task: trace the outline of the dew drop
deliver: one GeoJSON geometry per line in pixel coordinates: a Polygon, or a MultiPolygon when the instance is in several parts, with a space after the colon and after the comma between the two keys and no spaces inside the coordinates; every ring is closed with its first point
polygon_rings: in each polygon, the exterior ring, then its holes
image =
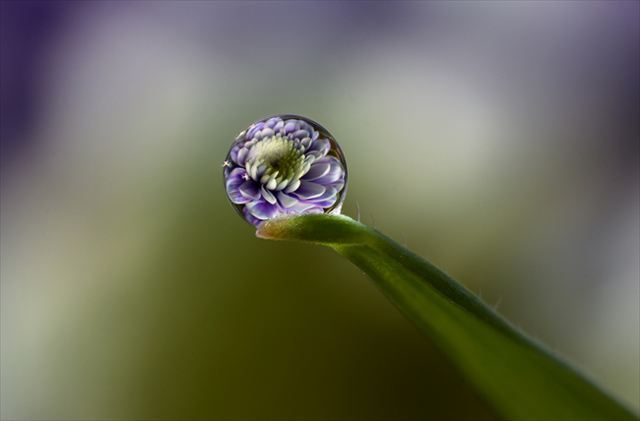
{"type": "Polygon", "coordinates": [[[335,139],[324,127],[305,117],[294,115],[278,115],[255,122],[242,131],[232,144],[223,166],[223,174],[227,196],[234,208],[246,221],[255,226],[266,220],[280,217],[304,214],[321,213],[339,214],[346,194],[347,178],[347,168],[344,155],[335,139]]]}

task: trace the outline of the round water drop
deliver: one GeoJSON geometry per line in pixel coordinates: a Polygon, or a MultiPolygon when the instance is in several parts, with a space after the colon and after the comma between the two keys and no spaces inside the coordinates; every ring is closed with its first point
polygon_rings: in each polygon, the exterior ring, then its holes
{"type": "Polygon", "coordinates": [[[252,124],[238,135],[232,145],[223,165],[223,174],[227,196],[236,210],[246,221],[255,226],[266,220],[287,216],[318,213],[339,214],[345,197],[347,178],[347,168],[343,153],[332,135],[317,123],[304,117],[293,115],[278,115],[261,120],[252,124]]]}

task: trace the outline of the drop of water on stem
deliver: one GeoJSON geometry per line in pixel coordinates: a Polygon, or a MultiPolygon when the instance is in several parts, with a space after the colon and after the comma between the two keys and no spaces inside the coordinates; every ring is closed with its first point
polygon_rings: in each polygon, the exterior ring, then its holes
{"type": "Polygon", "coordinates": [[[223,174],[227,196],[236,210],[246,221],[255,226],[266,220],[284,216],[319,213],[339,214],[346,194],[347,168],[344,156],[336,140],[326,129],[310,119],[294,115],[278,115],[261,120],[250,125],[236,137],[223,164],[223,174]]]}

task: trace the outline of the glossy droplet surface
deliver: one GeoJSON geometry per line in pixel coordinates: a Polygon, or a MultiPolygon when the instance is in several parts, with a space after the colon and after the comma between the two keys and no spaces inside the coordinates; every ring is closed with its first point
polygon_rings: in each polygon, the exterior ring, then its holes
{"type": "Polygon", "coordinates": [[[340,213],[346,192],[347,174],[346,160],[339,146],[331,134],[317,123],[304,117],[293,115],[280,115],[267,118],[254,123],[240,133],[232,144],[223,166],[223,171],[226,193],[233,206],[246,221],[255,226],[266,220],[284,216],[317,213],[340,213]]]}

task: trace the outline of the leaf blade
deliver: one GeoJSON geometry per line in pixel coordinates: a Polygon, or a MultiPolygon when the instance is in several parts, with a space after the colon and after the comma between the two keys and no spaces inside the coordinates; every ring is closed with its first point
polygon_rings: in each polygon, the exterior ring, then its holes
{"type": "Polygon", "coordinates": [[[308,215],[267,221],[258,228],[257,236],[267,239],[303,241],[330,246],[369,275],[379,289],[410,319],[439,346],[476,388],[505,417],[511,419],[637,419],[634,414],[571,367],[517,329],[463,286],[431,264],[377,231],[344,216],[324,215],[308,215]]]}

